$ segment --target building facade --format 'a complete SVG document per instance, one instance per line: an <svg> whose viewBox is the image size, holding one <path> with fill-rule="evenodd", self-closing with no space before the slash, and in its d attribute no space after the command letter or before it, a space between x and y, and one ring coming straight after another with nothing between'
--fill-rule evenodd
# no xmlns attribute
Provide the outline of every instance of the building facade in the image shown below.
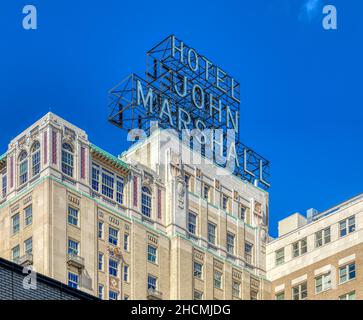
<svg viewBox="0 0 363 320"><path fill-rule="evenodd" d="M307 218L297 213L290 216L279 222L279 236L268 243L267 248L267 260L268 278L272 283L271 298L279 300L301 300L305 299L314 300L346 300L363 299L363 278L362 274L363 260L363 193L331 209L320 213L313 209L308 210Z"/></svg>
<svg viewBox="0 0 363 320"><path fill-rule="evenodd" d="M270 299L270 282L266 280L266 247L268 236L268 192L227 173L179 142L177 136L157 130L147 139L134 145L119 157L113 156L90 142L85 132L50 112L11 141L5 154L0 157L0 256L21 265L32 265L36 271L82 291L106 299Z"/></svg>

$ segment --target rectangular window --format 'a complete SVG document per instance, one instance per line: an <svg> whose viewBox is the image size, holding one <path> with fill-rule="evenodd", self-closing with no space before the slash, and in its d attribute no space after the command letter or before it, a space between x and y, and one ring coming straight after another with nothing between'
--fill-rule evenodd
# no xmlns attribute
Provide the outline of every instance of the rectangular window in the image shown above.
<svg viewBox="0 0 363 320"><path fill-rule="evenodd" d="M222 209L226 211L228 210L228 200L229 200L227 196L226 195L222 195Z"/></svg>
<svg viewBox="0 0 363 320"><path fill-rule="evenodd" d="M194 262L193 267L194 271L193 269L194 277L195 277L199 279L202 279L203 277L203 265L197 262Z"/></svg>
<svg viewBox="0 0 363 320"><path fill-rule="evenodd" d="M228 232L227 235L227 252L230 254L234 254L235 252L235 235L231 233Z"/></svg>
<svg viewBox="0 0 363 320"><path fill-rule="evenodd" d="M203 300L203 293L199 291L195 290L194 293L194 300Z"/></svg>
<svg viewBox="0 0 363 320"><path fill-rule="evenodd" d="M258 300L258 291L254 290L251 289L250 292L250 300Z"/></svg>
<svg viewBox="0 0 363 320"><path fill-rule="evenodd" d="M315 279L315 291L317 294L327 290L331 289L331 274L330 272L326 274L320 276L316 278Z"/></svg>
<svg viewBox="0 0 363 320"><path fill-rule="evenodd" d="M188 232L194 235L196 234L196 225L197 217L195 213L189 212L188 217Z"/></svg>
<svg viewBox="0 0 363 320"><path fill-rule="evenodd" d="M32 205L31 205L26 208L25 208L24 212L25 222L25 226L31 225L32 223Z"/></svg>
<svg viewBox="0 0 363 320"><path fill-rule="evenodd" d="M305 282L303 283L298 285L292 288L292 299L295 300L305 300L307 297L307 283Z"/></svg>
<svg viewBox="0 0 363 320"><path fill-rule="evenodd" d="M129 251L129 234L124 234L124 249L125 251Z"/></svg>
<svg viewBox="0 0 363 320"><path fill-rule="evenodd" d="M104 269L104 254L100 252L98 254L98 270L103 271Z"/></svg>
<svg viewBox="0 0 363 320"><path fill-rule="evenodd" d="M30 254L31 255L33 253L32 248L33 248L32 243L32 237L24 241L24 250L26 254Z"/></svg>
<svg viewBox="0 0 363 320"><path fill-rule="evenodd" d="M72 272L68 272L68 285L73 288L78 289L79 283L79 278L78 274L76 274Z"/></svg>
<svg viewBox="0 0 363 320"><path fill-rule="evenodd" d="M147 255L148 253L148 261L154 263L158 262L157 261L157 248L153 246L149 245L148 244L148 248L147 251L148 249Z"/></svg>
<svg viewBox="0 0 363 320"><path fill-rule="evenodd" d="M118 261L115 260L110 258L109 261L109 274L112 276L117 277L118 273Z"/></svg>
<svg viewBox="0 0 363 320"><path fill-rule="evenodd" d="M7 176L4 174L2 177L2 197L5 198L7 194Z"/></svg>
<svg viewBox="0 0 363 320"><path fill-rule="evenodd" d="M99 299L103 299L104 297L104 286L100 284L98 286L98 295Z"/></svg>
<svg viewBox="0 0 363 320"><path fill-rule="evenodd" d="M245 243L245 260L248 265L251 265L253 261L253 244L246 242Z"/></svg>
<svg viewBox="0 0 363 320"><path fill-rule="evenodd" d="M349 264L339 268L339 283L341 284L351 280L355 279L356 275L356 272L355 263L351 263Z"/></svg>
<svg viewBox="0 0 363 320"><path fill-rule="evenodd" d="M109 290L109 300L118 300L118 297L119 293L115 291L111 290Z"/></svg>
<svg viewBox="0 0 363 320"><path fill-rule="evenodd" d="M119 204L123 204L123 200L124 186L124 179L119 177L117 177L116 186L116 200Z"/></svg>
<svg viewBox="0 0 363 320"><path fill-rule="evenodd" d="M20 228L20 216L18 212L17 214L16 214L11 218L12 220L12 234L15 234L19 232Z"/></svg>
<svg viewBox="0 0 363 320"><path fill-rule="evenodd" d="M15 246L12 250L12 260L14 261L20 257L20 246L19 245Z"/></svg>
<svg viewBox="0 0 363 320"><path fill-rule="evenodd" d="M68 254L78 256L79 252L79 242L72 240L73 239L68 239Z"/></svg>
<svg viewBox="0 0 363 320"><path fill-rule="evenodd" d="M355 216L352 216L347 219L343 220L339 222L339 233L340 237L343 237L350 233L351 233L355 231Z"/></svg>
<svg viewBox="0 0 363 320"><path fill-rule="evenodd" d="M102 194L109 198L113 199L114 195L114 177L104 172L102 172Z"/></svg>
<svg viewBox="0 0 363 320"><path fill-rule="evenodd" d="M282 248L278 250L275 253L275 266L280 265L284 263L284 248Z"/></svg>
<svg viewBox="0 0 363 320"><path fill-rule="evenodd" d="M315 233L315 247L317 248L322 246L330 242L331 241L331 237L330 228L329 226L328 228L321 230Z"/></svg>
<svg viewBox="0 0 363 320"><path fill-rule="evenodd" d="M304 238L292 244L292 253L293 257L297 257L301 255L306 253L307 251L307 238Z"/></svg>
<svg viewBox="0 0 363 320"><path fill-rule="evenodd" d="M245 206L241 205L240 204L239 211L239 216L241 220L245 221L245 217L247 208Z"/></svg>
<svg viewBox="0 0 363 320"><path fill-rule="evenodd" d="M98 237L99 239L103 239L103 228L104 224L103 221L99 221L98 224Z"/></svg>
<svg viewBox="0 0 363 320"><path fill-rule="evenodd" d="M222 273L218 271L214 271L214 287L220 289L221 289L222 285Z"/></svg>
<svg viewBox="0 0 363 320"><path fill-rule="evenodd" d="M356 300L356 295L355 291L351 291L353 292L350 292L346 294L340 296L339 299L340 300Z"/></svg>
<svg viewBox="0 0 363 320"><path fill-rule="evenodd" d="M148 281L147 286L148 290L154 290L154 292L157 288L157 278L151 275L148 275Z"/></svg>
<svg viewBox="0 0 363 320"><path fill-rule="evenodd" d="M129 267L128 265L124 265L124 280L125 282L129 282Z"/></svg>
<svg viewBox="0 0 363 320"><path fill-rule="evenodd" d="M79 213L78 209L76 209L72 207L68 207L68 223L70 224L78 227L79 223L79 216L78 218Z"/></svg>
<svg viewBox="0 0 363 320"><path fill-rule="evenodd" d="M240 282L234 281L232 283L232 293L234 297L236 297L240 298L240 289L241 285Z"/></svg>
<svg viewBox="0 0 363 320"><path fill-rule="evenodd" d="M213 225L215 224L209 222L208 225L208 242L214 245L216 242L216 225Z"/></svg>
<svg viewBox="0 0 363 320"><path fill-rule="evenodd" d="M99 179L100 171L98 167L94 166L92 168L92 189L98 192L99 190Z"/></svg>
<svg viewBox="0 0 363 320"><path fill-rule="evenodd" d="M280 292L276 294L275 299L278 300L285 300L285 293L284 292Z"/></svg>
<svg viewBox="0 0 363 320"><path fill-rule="evenodd" d="M109 243L116 246L118 245L118 236L119 230L112 227L109 227Z"/></svg>
<svg viewBox="0 0 363 320"><path fill-rule="evenodd" d="M210 200L209 194L210 192L210 186L209 186L205 184L204 183L203 192L203 198L208 201Z"/></svg>

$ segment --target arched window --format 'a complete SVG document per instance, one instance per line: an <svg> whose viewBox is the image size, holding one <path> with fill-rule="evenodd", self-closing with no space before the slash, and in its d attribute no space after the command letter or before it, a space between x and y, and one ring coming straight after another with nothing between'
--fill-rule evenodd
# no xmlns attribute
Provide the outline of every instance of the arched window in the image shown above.
<svg viewBox="0 0 363 320"><path fill-rule="evenodd" d="M35 142L32 147L31 150L31 157L32 171L32 175L33 177L39 174L40 172L40 144L39 142Z"/></svg>
<svg viewBox="0 0 363 320"><path fill-rule="evenodd" d="M144 186L143 188L142 186L142 214L148 217L152 216L151 215L151 206L152 208L151 201L151 193L150 189Z"/></svg>
<svg viewBox="0 0 363 320"><path fill-rule="evenodd" d="M72 146L68 143L63 143L62 148L62 172L67 175L71 177L73 177L74 159L73 150Z"/></svg>
<svg viewBox="0 0 363 320"><path fill-rule="evenodd" d="M28 156L26 151L22 151L20 154L18 162L19 164L19 185L22 185L28 181Z"/></svg>

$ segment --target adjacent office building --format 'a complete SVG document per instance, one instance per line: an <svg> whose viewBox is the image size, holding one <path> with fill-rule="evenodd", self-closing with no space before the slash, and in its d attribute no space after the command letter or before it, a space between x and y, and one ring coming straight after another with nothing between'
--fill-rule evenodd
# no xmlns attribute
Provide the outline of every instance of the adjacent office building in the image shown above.
<svg viewBox="0 0 363 320"><path fill-rule="evenodd" d="M23 266L32 265L36 271L70 286L104 299L269 299L271 290L266 271L266 249L268 237L268 193L220 168L179 142L178 137L156 130L145 140L137 143L117 158L91 143L83 130L53 114L49 113L11 141L6 152L0 159L0 256Z"/></svg>
<svg viewBox="0 0 363 320"><path fill-rule="evenodd" d="M271 240L267 247L267 259L268 279L272 282L271 295L272 299L302 300L306 299L313 300L323 299L328 300L344 300L363 299L363 279L362 275L363 259L363 193L326 211L320 213L313 209L309 210L306 218L298 213L296 213L279 222L278 238Z"/></svg>

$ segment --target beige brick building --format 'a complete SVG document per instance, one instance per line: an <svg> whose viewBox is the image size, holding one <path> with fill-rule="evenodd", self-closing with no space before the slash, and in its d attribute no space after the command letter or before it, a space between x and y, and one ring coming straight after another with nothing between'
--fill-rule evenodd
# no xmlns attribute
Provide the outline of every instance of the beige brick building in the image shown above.
<svg viewBox="0 0 363 320"><path fill-rule="evenodd" d="M312 300L363 299L363 278L362 274L363 262L363 194L362 194L324 212L319 213L312 209L308 211L307 219L297 213L279 222L279 237L270 241L267 247L267 259L268 279L272 281L271 299L301 300L306 299Z"/></svg>
<svg viewBox="0 0 363 320"><path fill-rule="evenodd" d="M5 154L0 157L0 256L24 265L33 265L36 271L91 294L108 299L268 299L270 295L270 283L266 279L266 246L268 230L268 193L251 184L241 180L197 155L184 145L180 146L178 138L157 130L146 140L135 144L118 158L104 151L90 142L84 131L53 114L49 113L11 141ZM187 158L192 155L193 161Z"/></svg>

